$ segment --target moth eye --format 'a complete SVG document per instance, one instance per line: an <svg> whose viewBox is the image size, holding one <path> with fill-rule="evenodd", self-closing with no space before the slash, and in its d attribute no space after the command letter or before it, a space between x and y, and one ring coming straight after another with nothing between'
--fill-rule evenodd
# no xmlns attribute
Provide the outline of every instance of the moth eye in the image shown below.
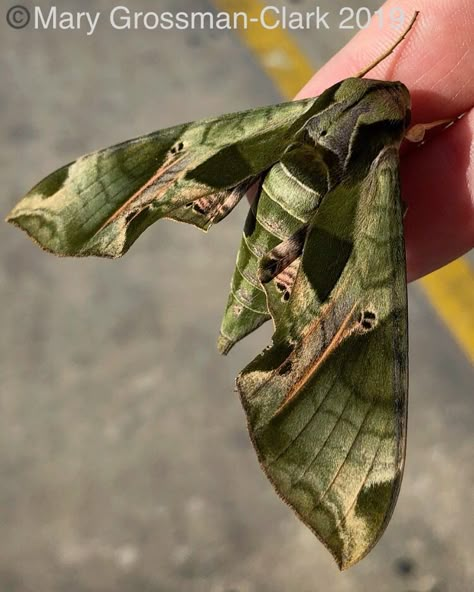
<svg viewBox="0 0 474 592"><path fill-rule="evenodd" d="M280 368L278 372L279 376L283 376L287 374L291 371L292 367L292 362L289 360L287 360Z"/></svg>
<svg viewBox="0 0 474 592"><path fill-rule="evenodd" d="M320 137L323 137L327 135L327 130L321 130L320 135Z"/></svg>

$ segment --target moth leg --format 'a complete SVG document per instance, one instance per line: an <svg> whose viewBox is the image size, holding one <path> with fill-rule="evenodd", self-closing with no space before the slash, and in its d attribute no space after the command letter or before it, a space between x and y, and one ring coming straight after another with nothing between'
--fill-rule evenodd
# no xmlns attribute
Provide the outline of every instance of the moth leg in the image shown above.
<svg viewBox="0 0 474 592"><path fill-rule="evenodd" d="M426 132L434 128L442 125L446 129L455 123L459 119L465 114L461 114L460 116L453 118L444 119L435 121L430 123L424 123L417 124L413 126L407 131L405 135L405 139L411 142L416 143L423 143Z"/></svg>
<svg viewBox="0 0 474 592"><path fill-rule="evenodd" d="M408 204L402 199L401 199L402 217L404 219L408 211Z"/></svg>
<svg viewBox="0 0 474 592"><path fill-rule="evenodd" d="M259 277L262 284L266 284L276 277L297 259L301 255L309 226L306 223L291 236L282 242L276 247L263 256L260 262Z"/></svg>

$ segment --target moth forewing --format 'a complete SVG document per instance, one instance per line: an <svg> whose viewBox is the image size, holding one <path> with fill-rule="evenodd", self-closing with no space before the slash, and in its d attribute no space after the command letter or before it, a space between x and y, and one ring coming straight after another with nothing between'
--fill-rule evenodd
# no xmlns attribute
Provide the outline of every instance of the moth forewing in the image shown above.
<svg viewBox="0 0 474 592"><path fill-rule="evenodd" d="M175 126L86 155L53 173L40 182L14 207L7 220L23 230L44 249L58 255L118 257L124 254L147 227L159 219L167 217L192 224L205 230L228 214L243 195L248 184L279 160L303 120L312 113L316 99L305 100L225 115L207 120Z"/></svg>
<svg viewBox="0 0 474 592"><path fill-rule="evenodd" d="M300 334L289 339L287 334L277 331L272 347L256 358L239 376L237 385L248 419L250 433L262 467L279 494L330 550L341 568L346 568L358 561L370 550L383 532L394 507L402 474L406 427L407 324L404 255L396 150L389 148L374 161L365 180L355 189L347 187L328 194L312 220L293 294L289 299L287 314L305 319ZM351 242L350 253L329 295L321 303L314 278L326 272L318 255L324 233L334 236L339 232L339 238ZM356 222L351 229L339 229L331 214L333 198L337 206L351 199ZM302 290L305 299L293 299Z"/></svg>

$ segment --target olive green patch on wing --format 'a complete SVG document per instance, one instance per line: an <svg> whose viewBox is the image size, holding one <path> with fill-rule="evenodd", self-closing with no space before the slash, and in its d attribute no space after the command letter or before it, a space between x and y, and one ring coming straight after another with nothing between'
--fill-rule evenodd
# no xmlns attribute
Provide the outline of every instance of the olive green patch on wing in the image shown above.
<svg viewBox="0 0 474 592"><path fill-rule="evenodd" d="M45 249L61 255L80 254L85 245L94 237L97 232L129 199L149 182L177 139L184 131L186 126L179 126L170 130L164 130L158 142L154 134L87 155L51 174L35 186L14 208L7 219L24 230ZM107 235L111 230L108 226L102 234ZM120 236L123 243L126 237Z"/></svg>
<svg viewBox="0 0 474 592"><path fill-rule="evenodd" d="M119 257L124 254L143 231L156 220L166 217L190 223L204 229L224 218L243 195L248 185L280 158L297 131L314 110L318 99L306 100L256 109L165 129L85 156L55 172L35 186L14 208L7 219L24 230L43 248L60 255Z"/></svg>
<svg viewBox="0 0 474 592"><path fill-rule="evenodd" d="M387 148L376 158L364 180L356 187L340 187L326 195L311 221L293 291L276 329L273 344L255 359L237 378L237 387L248 419L249 431L263 469L279 494L330 550L341 568L346 568L360 560L373 546L384 531L395 505L402 477L406 432L407 380L407 328L406 285L401 204L398 181L398 156L395 149ZM327 272L317 254L322 245L319 239L321 233L349 245L348 253L338 262L332 288L318 291L312 284L318 275ZM329 214L343 205L344 198L353 202L341 216L354 216L350 225ZM270 305L272 280L265 287Z"/></svg>

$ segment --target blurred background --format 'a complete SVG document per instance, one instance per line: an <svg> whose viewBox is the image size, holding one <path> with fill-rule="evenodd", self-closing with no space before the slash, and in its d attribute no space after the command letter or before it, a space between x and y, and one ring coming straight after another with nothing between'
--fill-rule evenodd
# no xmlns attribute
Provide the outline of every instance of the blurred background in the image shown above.
<svg viewBox="0 0 474 592"><path fill-rule="evenodd" d="M234 386L234 376L270 340L270 326L244 341L226 358L219 357L215 345L247 206L242 202L233 215L207 235L194 228L164 221L147 231L124 259L115 261L56 259L43 253L14 228L1 224L0 289L2 324L0 375L0 592L297 592L342 591L458 592L472 590L473 568L473 348L465 330L474 300L471 252L453 271L410 286L410 386L409 431L406 471L397 508L387 531L370 556L342 575L325 549L279 500L258 467ZM0 148L3 216L32 185L54 169L84 153L173 124L282 101L354 34L354 30L239 33L213 30L113 30L105 15L93 35L77 31L13 30L0 15L0 116L3 141ZM258 10L257 1L140 0L127 6L135 11L177 11ZM119 2L59 1L57 10L110 12ZM448 330L442 318L455 309L465 328ZM273 2L272 6L314 11L314 2ZM362 6L362 2L319 1L321 9ZM376 10L382 3L372 0L363 5ZM449 284L460 272L464 282ZM37 2L47 12L50 3Z"/></svg>

